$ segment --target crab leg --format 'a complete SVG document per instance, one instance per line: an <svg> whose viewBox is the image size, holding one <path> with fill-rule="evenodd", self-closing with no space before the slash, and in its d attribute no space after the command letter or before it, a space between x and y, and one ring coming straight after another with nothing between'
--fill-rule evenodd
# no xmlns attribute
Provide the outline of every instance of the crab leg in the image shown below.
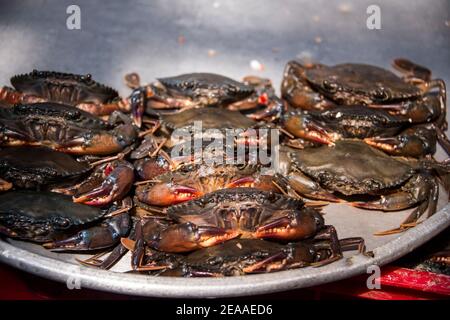
<svg viewBox="0 0 450 320"><path fill-rule="evenodd" d="M9 105L13 105L21 102L23 97L23 94L17 91L10 87L5 86L0 89L0 101L4 102Z"/></svg>
<svg viewBox="0 0 450 320"><path fill-rule="evenodd" d="M399 191L386 195L382 195L376 200L364 202L358 201L349 202L350 205L366 209L370 209L388 211L396 211L406 209L424 201L428 201L433 194L436 187L436 181L428 176L422 175L414 175Z"/></svg>

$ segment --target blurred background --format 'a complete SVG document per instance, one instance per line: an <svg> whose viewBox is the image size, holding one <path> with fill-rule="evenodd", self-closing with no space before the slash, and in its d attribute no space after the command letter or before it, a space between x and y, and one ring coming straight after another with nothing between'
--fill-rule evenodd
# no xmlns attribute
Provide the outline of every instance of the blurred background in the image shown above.
<svg viewBox="0 0 450 320"><path fill-rule="evenodd" d="M388 67L393 58L403 56L432 69L436 77L443 77L448 83L450 72L450 0L422 1L381 0L339 1L260 0L248 1L232 0L108 1L52 0L14 1L0 0L0 84L9 84L9 76L37 69L93 74L95 79L119 89L122 95L129 93L122 80L124 73L137 71L144 82L151 82L157 77L170 76L186 72L203 71L215 72L239 79L248 74L254 74L272 79L278 89L285 62L296 57L308 57L324 63L363 62ZM79 5L81 12L81 30L70 30L66 27L67 7L72 4ZM366 13L367 7L375 4L380 8L381 29L370 30L365 23L370 15Z"/></svg>

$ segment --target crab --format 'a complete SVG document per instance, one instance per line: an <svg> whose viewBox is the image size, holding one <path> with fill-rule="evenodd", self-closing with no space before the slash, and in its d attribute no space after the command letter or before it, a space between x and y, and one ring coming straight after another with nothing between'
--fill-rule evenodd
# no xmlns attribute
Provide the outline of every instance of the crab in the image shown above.
<svg viewBox="0 0 450 320"><path fill-rule="evenodd" d="M10 147L0 150L0 176L17 188L44 190L49 190L74 196L74 201L97 206L105 206L115 201L122 200L131 188L134 181L134 169L131 164L123 160L114 160L104 159L99 162L106 161L98 165L84 161L77 161L70 155L44 147L18 146L20 147Z"/></svg>
<svg viewBox="0 0 450 320"><path fill-rule="evenodd" d="M134 142L137 137L137 129L130 123L126 123L127 118L117 115L116 122L119 118L125 123L114 126L89 113L83 111L71 106L52 103L37 103L33 104L22 104L7 108L0 108L0 146L41 145L47 146L56 150L77 155L89 154L94 155L107 155L119 152Z"/></svg>
<svg viewBox="0 0 450 320"><path fill-rule="evenodd" d="M218 244L237 237L267 239L282 241L294 241L312 237L328 228L324 224L324 220L319 211L314 208L306 207L302 201L285 197L278 193L263 191L253 188L242 187L238 188L224 189L209 193L202 197L180 204L167 207L165 218L160 221L151 216L143 226L146 243L152 248L160 251L176 253L181 252L187 252Z"/></svg>
<svg viewBox="0 0 450 320"><path fill-rule="evenodd" d="M110 204L115 201L122 200L132 188L134 180L134 167L128 162L124 160L114 160L98 165L90 176L80 183L67 188L63 188L53 189L53 191L63 193L67 195L72 195L74 203L83 203L89 205L102 207Z"/></svg>
<svg viewBox="0 0 450 320"><path fill-rule="evenodd" d="M362 109L375 109L394 116L394 122L401 118L404 123L409 122L413 124L430 124L430 128L437 131L437 138L447 153L450 153L449 142L443 131L447 130L446 115L446 91L445 82L440 79L431 79L431 71L406 59L396 59L393 64L395 68L401 71L406 76L401 78L389 71L372 65L348 63L331 66L319 64L303 64L297 61L290 61L286 67L282 84L282 96L291 106L305 110L316 110L322 111L334 109L337 115L343 108L336 109L337 106L356 106ZM390 150L390 141L385 143L383 139L373 142Z"/></svg>
<svg viewBox="0 0 450 320"><path fill-rule="evenodd" d="M241 166L231 165L215 165L211 166L201 165L193 165L189 166L184 166L177 170L160 175L146 184L140 184L136 189L136 199L139 203L152 206L159 206L164 207L195 199L214 191L227 188L250 187L260 190L271 191L278 191L272 182L272 177L267 175L262 175L258 166L245 165Z"/></svg>
<svg viewBox="0 0 450 320"><path fill-rule="evenodd" d="M140 126L144 112L154 113L155 109L159 113L171 113L192 108L196 108L216 106L229 108L233 110L257 110L250 112L249 116L256 119L264 119L277 118L284 109L283 102L276 96L269 80L250 76L245 79L246 83L239 82L221 75L210 73L191 73L177 76L158 79L158 82L149 85L141 86L138 74L130 74L126 76L126 82L134 91L130 96L131 106L136 123ZM257 108L263 106L262 111Z"/></svg>
<svg viewBox="0 0 450 320"><path fill-rule="evenodd" d="M117 110L126 111L130 111L130 106L127 100L120 98L117 91L93 80L91 74L81 75L58 72L33 70L31 73L18 75L11 78L11 83L14 88L4 87L0 90L0 100L10 104L25 104L41 102L52 102L70 105L99 116L106 116Z"/></svg>
<svg viewBox="0 0 450 320"><path fill-rule="evenodd" d="M0 234L16 239L30 241L43 244L45 248L57 251L88 251L108 248L118 244L121 237L127 236L130 226L130 218L127 212L131 206L127 203L121 210L113 206L108 210L102 210L98 208L76 203L74 203L70 197L57 193L19 190L0 194ZM114 215L115 210L118 214Z"/></svg>
<svg viewBox="0 0 450 320"><path fill-rule="evenodd" d="M336 142L333 147L324 146L316 148L309 148L299 151L293 151L289 153L291 167L285 166L279 178L291 189L300 195L309 198L334 202L340 202L344 201L353 206L365 209L388 211L396 211L414 207L413 211L399 227L386 233L400 232L414 226L426 211L428 217L436 212L439 190L437 179L450 170L447 163L439 163L429 159L419 160L389 156L361 141L355 140L342 140Z"/></svg>
<svg viewBox="0 0 450 320"><path fill-rule="evenodd" d="M240 112L219 108L207 108L203 109L187 109L176 114L164 115L159 115L157 120L151 121L152 127L140 133L146 137L139 147L131 153L130 157L134 160L135 167L141 179L150 180L161 174L175 170L181 166L187 164L197 163L202 160L218 163L239 163L246 162L256 164L258 159L249 157L251 148L256 151L258 146L266 149L271 143L268 130L271 126L257 122L244 116ZM232 153L227 152L232 144L235 148ZM266 129L267 137L264 131L256 129ZM223 153L225 145L228 150ZM235 151L243 151L240 153Z"/></svg>
<svg viewBox="0 0 450 320"><path fill-rule="evenodd" d="M358 106L338 106L321 111L313 110L306 111L300 110L292 112L284 118L284 129L295 137L300 139L290 141L290 145L301 147L305 146L302 141L312 142L316 144L323 144L332 145L338 140L349 138L360 139L372 146L378 148L391 155L420 158L429 155L433 155L436 151L437 134L435 130L424 124L411 125L410 119L400 115L393 115L379 109L362 108Z"/></svg>
<svg viewBox="0 0 450 320"><path fill-rule="evenodd" d="M258 273L266 273L309 266L318 267L325 265L340 259L343 252L357 248L360 252L364 252L364 240L360 238L350 238L338 240L335 230L331 229L329 233L321 235L320 240L309 240L283 244L257 239L234 239L218 245L201 249L185 255L167 253L154 250L150 248L145 248L145 255L137 258L136 253L141 252L142 248L132 246L132 269L141 272L148 272L161 276L206 277L234 276Z"/></svg>

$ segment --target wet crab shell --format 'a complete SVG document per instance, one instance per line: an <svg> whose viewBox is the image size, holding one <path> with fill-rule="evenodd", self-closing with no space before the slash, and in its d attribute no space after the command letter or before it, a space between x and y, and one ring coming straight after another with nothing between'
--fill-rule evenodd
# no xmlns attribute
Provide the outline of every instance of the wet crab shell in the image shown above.
<svg viewBox="0 0 450 320"><path fill-rule="evenodd" d="M200 274L203 272L211 274L218 274L226 276L241 275L245 274L244 269L255 264L277 254L285 254L287 257L290 253L289 246L263 240L251 239L234 239L218 245L195 251L186 257L184 263L190 272ZM313 262L315 258L313 250L307 245L297 244L297 251L302 252L297 254L303 256L303 262L305 266Z"/></svg>
<svg viewBox="0 0 450 320"><path fill-rule="evenodd" d="M15 89L23 93L37 96L45 98L49 101L67 103L73 105L83 102L106 103L118 98L118 91L92 80L91 74L82 75L67 73L47 71L41 71L33 70L31 73L18 75L11 78L11 83Z"/></svg>
<svg viewBox="0 0 450 320"><path fill-rule="evenodd" d="M362 141L344 140L342 141L337 141L333 147L323 146L316 148L310 148L291 153L291 158L296 167L302 172L328 189L340 192L345 195L362 194L375 193L384 189L398 186L410 178L414 173L414 169L409 165L385 154L385 153L369 146Z"/></svg>
<svg viewBox="0 0 450 320"><path fill-rule="evenodd" d="M210 73L191 73L173 77L159 78L158 80L171 94L178 96L186 96L205 105L219 105L225 103L230 103L244 99L254 93L254 89L250 86L221 75Z"/></svg>
<svg viewBox="0 0 450 320"><path fill-rule="evenodd" d="M23 188L34 188L49 184L61 186L72 183L77 179L88 173L92 169L86 164L75 160L69 155L44 147L12 147L0 150L0 176L8 181L12 182L16 186Z"/></svg>
<svg viewBox="0 0 450 320"><path fill-rule="evenodd" d="M47 118L49 122L53 118L57 118L84 129L94 129L103 130L113 128L110 124L91 114L82 110L76 108L72 106L58 103L44 102L45 103L18 104L11 108L0 108L0 118L5 120L12 119L23 119L24 121L29 117L33 117L43 119Z"/></svg>
<svg viewBox="0 0 450 320"><path fill-rule="evenodd" d="M411 84L406 82L392 72L372 65L347 63L333 66L320 65L318 68L305 69L305 77L311 84L329 98L339 102L352 103L364 103L368 100L372 102L385 102L395 100L402 100L416 98L422 94L419 88Z"/></svg>
<svg viewBox="0 0 450 320"><path fill-rule="evenodd" d="M161 116L161 120L168 129L172 130L194 126L194 121L199 121L202 125L202 129L242 129L244 130L255 126L256 122L243 115L238 111L232 111L221 108L214 108L209 108L201 109L195 108L186 110L176 114Z"/></svg>
<svg viewBox="0 0 450 320"><path fill-rule="evenodd" d="M26 191L22 191L12 191L0 195L0 231L7 234L10 237L37 242L45 242L54 240L68 231L100 219L106 212L98 208L72 202L71 196L48 192L42 192Z"/></svg>
<svg viewBox="0 0 450 320"><path fill-rule="evenodd" d="M234 223L230 217L235 216L241 219L245 215L249 218L248 223L253 224L258 220L269 220L275 212L281 213L285 211L300 209L304 208L304 202L300 200L286 197L280 194L273 192L263 191L253 188L242 188L223 189L208 194L198 199L189 201L185 203L171 206L167 210L167 215L174 220L180 222L190 222L199 225L217 225L223 223L231 225L223 225L220 227L229 228L237 227L232 225ZM249 230L255 226L247 225L243 228Z"/></svg>

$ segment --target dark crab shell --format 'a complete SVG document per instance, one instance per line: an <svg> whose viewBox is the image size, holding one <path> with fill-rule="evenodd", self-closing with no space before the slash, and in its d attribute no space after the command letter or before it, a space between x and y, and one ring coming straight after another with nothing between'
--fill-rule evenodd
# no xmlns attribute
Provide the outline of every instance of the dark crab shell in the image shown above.
<svg viewBox="0 0 450 320"><path fill-rule="evenodd" d="M244 269L269 257L282 254L289 256L292 250L291 246L257 239L234 239L224 243L211 247L195 251L186 256L184 260L184 266L193 274L209 273L214 274L220 274L226 276L241 275L245 274ZM301 256L304 265L308 265L314 261L314 250L307 244L297 243L296 246L297 255Z"/></svg>
<svg viewBox="0 0 450 320"><path fill-rule="evenodd" d="M45 98L49 101L65 103L73 105L84 102L91 102L100 104L112 101L118 97L118 92L111 88L97 82L93 80L90 74L85 75L48 71L41 71L33 70L31 73L18 75L11 78L11 83L15 89L25 94L33 95Z"/></svg>
<svg viewBox="0 0 450 320"><path fill-rule="evenodd" d="M300 200L286 197L280 194L273 192L263 191L253 188L242 188L223 189L208 194L198 199L189 201L185 203L171 206L167 210L167 216L178 222L189 222L198 225L208 225L219 226L223 228L234 228L234 218L238 218L246 224L242 227L247 230L252 230L259 222L268 220L274 217L275 212L281 213L291 210L304 209L304 202Z"/></svg>
<svg viewBox="0 0 450 320"><path fill-rule="evenodd" d="M344 140L336 142L333 147L323 146L316 148L309 148L291 153L291 158L296 167L302 172L316 181L328 190L337 191L345 195L362 194L366 194L375 193L384 189L394 187L401 184L411 177L414 173L414 169L406 163L389 156L361 141L353 140Z"/></svg>
<svg viewBox="0 0 450 320"><path fill-rule="evenodd" d="M419 88L411 84L406 82L392 72L372 65L351 63L329 66L321 65L315 68L305 69L305 77L312 85L329 98L337 101L341 100L345 103L358 103L370 101L380 103L395 100L402 100L415 98L420 96L421 92Z"/></svg>
<svg viewBox="0 0 450 320"><path fill-rule="evenodd" d="M21 191L13 191L0 194L0 230L3 234L8 229L7 235L10 237L37 242L46 242L54 240L68 232L69 229L73 229L95 221L101 218L106 212L98 208L73 202L71 197L57 193L28 191L23 190Z"/></svg>
<svg viewBox="0 0 450 320"><path fill-rule="evenodd" d="M336 131L341 134L346 138L355 138L360 139L377 136L384 137L390 137L398 133L411 123L406 117L392 115L382 110L366 108L356 105L353 106L339 106L322 111L312 110L308 112L311 116L326 127Z"/></svg>
<svg viewBox="0 0 450 320"><path fill-rule="evenodd" d="M0 150L0 176L20 188L37 188L45 185L60 186L69 184L88 173L92 169L86 163L78 162L69 155L55 151L46 147L11 147Z"/></svg>
<svg viewBox="0 0 450 320"><path fill-rule="evenodd" d="M179 113L168 115L162 115L161 120L168 129L173 130L193 126L195 121L200 121L202 125L202 129L241 129L245 130L249 128L255 127L257 123L242 114L238 111L233 111L222 108L209 107L200 109L196 108L188 109Z"/></svg>
<svg viewBox="0 0 450 320"><path fill-rule="evenodd" d="M172 77L160 78L158 80L168 91L174 95L188 97L196 101L200 100L207 101L207 105L230 103L242 100L254 93L253 87L221 75L210 73L191 73Z"/></svg>
<svg viewBox="0 0 450 320"><path fill-rule="evenodd" d="M43 122L51 122L52 118L56 118L76 126L80 128L100 130L110 129L112 126L94 115L82 110L76 108L72 106L58 103L44 102L43 103L21 104L16 105L10 108L0 108L0 118L7 120L17 120L21 119L25 124L27 118L38 118L43 120Z"/></svg>

